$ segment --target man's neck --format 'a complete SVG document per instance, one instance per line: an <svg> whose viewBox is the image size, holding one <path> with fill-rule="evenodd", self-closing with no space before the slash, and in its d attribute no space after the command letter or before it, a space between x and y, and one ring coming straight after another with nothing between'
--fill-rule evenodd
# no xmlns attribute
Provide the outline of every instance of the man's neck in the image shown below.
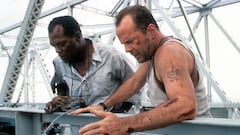
<svg viewBox="0 0 240 135"><path fill-rule="evenodd" d="M73 66L78 72L79 73L83 76L84 76L86 72L87 72L90 67L92 60L92 56L93 50L92 52L93 48L92 50L92 45L89 45L86 49L87 52L84 61L80 61L73 64Z"/></svg>

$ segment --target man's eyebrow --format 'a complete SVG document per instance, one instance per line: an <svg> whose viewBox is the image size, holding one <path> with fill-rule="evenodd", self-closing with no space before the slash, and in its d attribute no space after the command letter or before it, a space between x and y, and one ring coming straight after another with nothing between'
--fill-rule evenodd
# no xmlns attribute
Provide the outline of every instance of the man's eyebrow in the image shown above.
<svg viewBox="0 0 240 135"><path fill-rule="evenodd" d="M129 38L123 41L124 43L129 42L133 40L133 38Z"/></svg>

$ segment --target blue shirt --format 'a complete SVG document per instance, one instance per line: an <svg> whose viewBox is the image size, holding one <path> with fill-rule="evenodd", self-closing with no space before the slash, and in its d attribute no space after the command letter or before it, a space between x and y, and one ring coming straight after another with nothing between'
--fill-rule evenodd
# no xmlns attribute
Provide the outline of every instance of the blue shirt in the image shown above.
<svg viewBox="0 0 240 135"><path fill-rule="evenodd" d="M95 105L102 102L106 99L125 81L134 73L134 67L130 60L126 56L125 54L121 53L112 46L98 45L94 44L94 51L91 64L85 76L81 76L73 66L69 64L62 61L60 57L55 58L53 62L54 64L55 72L61 76L66 82L69 88L69 92L68 95L83 98L86 102L87 105ZM128 99L129 102L140 105L140 92Z"/></svg>
<svg viewBox="0 0 240 135"><path fill-rule="evenodd" d="M62 78L67 83L69 90L67 95L76 97L80 97L85 100L87 105L94 105L98 104L106 99L125 81L134 73L134 67L130 60L126 56L126 55L121 53L111 46L99 45L94 45L94 51L91 64L88 70L85 75L86 76L81 76L73 66L69 64L63 62L60 57L56 57L53 62L55 70L55 76ZM127 101L137 105L141 105L141 91L131 97ZM79 126L71 125L71 135L78 135Z"/></svg>

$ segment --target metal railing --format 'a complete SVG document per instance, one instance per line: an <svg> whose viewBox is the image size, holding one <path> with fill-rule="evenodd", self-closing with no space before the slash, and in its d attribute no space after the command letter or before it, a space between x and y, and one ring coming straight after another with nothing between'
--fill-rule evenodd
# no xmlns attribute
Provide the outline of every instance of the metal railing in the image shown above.
<svg viewBox="0 0 240 135"><path fill-rule="evenodd" d="M150 135L154 134L171 135L224 135L228 134L235 135L239 135L240 131L240 119L236 119L214 118L196 118L193 120L189 120L169 126L164 128L153 130L143 132L135 133L133 134ZM0 107L0 118L9 118L15 120L15 129L16 135L42 135L43 132L42 127L42 123L51 123L57 117L63 113L58 113L48 114L44 113L44 110L35 108L31 108L27 107L15 108ZM86 113L75 116L68 114L64 115L55 121L55 123L64 124L69 124L83 126L90 123L95 122L101 119L89 113ZM115 114L121 117L127 117L133 114Z"/></svg>

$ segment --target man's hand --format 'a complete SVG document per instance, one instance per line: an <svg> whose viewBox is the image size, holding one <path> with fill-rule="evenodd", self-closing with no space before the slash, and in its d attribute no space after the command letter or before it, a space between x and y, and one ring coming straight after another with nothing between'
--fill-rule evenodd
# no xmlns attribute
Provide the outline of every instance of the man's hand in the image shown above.
<svg viewBox="0 0 240 135"><path fill-rule="evenodd" d="M62 96L57 96L55 97L51 100L51 101L46 104L44 109L46 113L60 112L64 112L69 110L77 108L86 107L85 101L82 99L78 97Z"/></svg>
<svg viewBox="0 0 240 135"><path fill-rule="evenodd" d="M114 114L110 112L100 111L96 110L92 110L91 113L92 113L99 117L103 118L102 120L94 123L89 124L83 127L79 130L79 134L84 135L94 135L98 134L103 135L129 135L130 133L128 127L127 129L127 124L123 122L123 119L118 117Z"/></svg>
<svg viewBox="0 0 240 135"><path fill-rule="evenodd" d="M84 108L80 108L76 110L71 112L72 115L76 115L82 113L91 112L93 110L103 111L103 107L100 105L92 105Z"/></svg>

